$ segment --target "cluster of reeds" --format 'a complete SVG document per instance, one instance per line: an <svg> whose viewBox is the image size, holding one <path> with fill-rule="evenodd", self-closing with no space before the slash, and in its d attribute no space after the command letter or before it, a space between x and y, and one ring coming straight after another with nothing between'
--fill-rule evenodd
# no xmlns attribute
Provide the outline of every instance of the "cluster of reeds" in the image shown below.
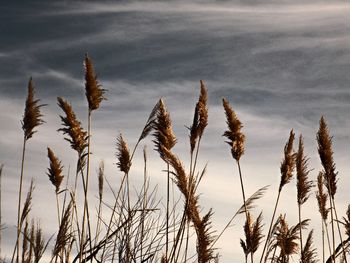
<svg viewBox="0 0 350 263"><path fill-rule="evenodd" d="M153 108L135 145L131 151L124 136L120 133L116 139L116 162L121 178L116 189L115 182L109 182L104 173L104 161L100 162L97 173L98 189L98 206L96 216L91 207L91 194L89 188L89 182L91 178L92 120L92 113L100 108L106 92L98 82L91 59L87 54L84 61L85 69L85 91L87 102L87 130L85 130L69 102L61 97L57 98L58 106L64 112L60 117L62 126L58 131L63 133L70 146L77 154L74 184L69 184L69 172L65 174L64 166L52 148L46 147L49 162L47 171L48 179L54 187L58 229L50 239L44 240L42 228L39 221L30 218L34 185L33 180L22 207L22 194L26 146L29 139L32 138L38 126L44 123L41 109L44 105L34 98L34 88L32 79L29 80L28 93L22 124L24 135L19 186L16 242L13 252L11 262L36 262L43 261L44 254L48 247L52 248L51 254L46 251L45 260L52 262L135 262L220 262L215 245L236 217L243 214L245 218L244 231L244 238L232 239L233 247L240 243L244 253L241 261L279 262L286 263L296 259L303 263L319 262L313 243L314 230L310 230L306 237L304 232L311 221L302 217L302 207L308 200L315 184L311 178L302 135L299 138L298 150L294 151L295 134L293 130L289 134L280 168L280 183L277 189L277 195L268 230L264 229L263 211L254 216L254 203L264 195L269 186L262 187L250 196L246 193L240 161L244 154L245 140L243 125L227 99L223 98L223 113L226 117L227 130L223 133L237 167L242 199L242 205L230 219L223 231L217 232L212 229L213 209L201 207L198 188L206 172L206 167L198 167L200 144L208 123L207 90L203 81L200 81L200 94L194 110L193 121L189 128L189 166L186 170L183 160L173 150L177 142L169 112L163 99L159 100ZM335 199L338 175L333 157L332 139L323 116L317 134L318 151L323 169L318 174L316 196L322 223L322 262L346 262L349 256L350 236L350 205L343 219L338 216ZM153 136L154 147L166 165L165 175L166 189L158 192L157 187L151 187L147 169L147 149L143 149L144 171L142 188L132 193L132 168L133 160L141 141L150 135ZM291 227L287 222L287 214L282 214L275 219L280 198L285 185L296 175L296 209L299 221ZM105 192L108 188L114 199L106 201ZM158 194L165 196L163 206ZM2 169L1 165L0 170L0 184ZM82 191L77 187L82 184ZM83 200L82 205L77 200ZM175 194L174 187L178 190Z"/></svg>

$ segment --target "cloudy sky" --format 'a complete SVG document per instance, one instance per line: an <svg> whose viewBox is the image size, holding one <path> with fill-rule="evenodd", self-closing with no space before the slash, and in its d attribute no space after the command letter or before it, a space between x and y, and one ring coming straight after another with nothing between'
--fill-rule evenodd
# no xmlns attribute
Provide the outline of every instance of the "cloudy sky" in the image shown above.
<svg viewBox="0 0 350 263"><path fill-rule="evenodd" d="M220 231L241 203L240 189L237 170L222 136L226 128L221 101L224 96L229 100L243 123L246 136L246 154L241 158L247 195L265 185L270 185L270 189L254 211L255 216L263 209L266 226L271 218L272 203L280 180L279 168L284 145L291 129L305 137L305 150L310 159L311 178L315 179L320 168L315 137L321 115L325 116L333 136L335 157L339 174L339 190L336 197L340 215L344 215L348 203L350 128L349 116L350 108L350 5L345 1L332 2L308 1L238 1L180 1L166 2L41 1L2 3L0 23L0 121L1 125L0 150L0 162L5 164L2 181L2 220L7 226L3 232L2 255L9 257L13 248L23 132L20 123L23 113L28 80L32 75L36 90L36 96L49 106L43 108L45 124L39 127L37 134L29 141L24 188L27 189L31 178L35 179L36 188L34 194L33 217L40 218L47 235L53 234L56 222L54 192L46 174L47 165L46 147L50 145L63 161L66 174L73 165L75 155L57 131L60 127L56 97L62 96L71 102L78 116L86 126L86 102L84 97L83 60L86 51L92 57L100 82L108 92L100 108L93 116L93 172L102 158L105 162L108 179L118 181L121 176L115 165L115 141L119 132L123 133L130 146L133 147L150 111L159 98L163 98L170 112L178 142L174 149L188 168L188 130L199 91L199 79L205 80L209 98L209 124L203 139L199 164L202 168L208 162L207 173L200 188L200 201L204 212L212 207L214 211L214 229ZM244 261L238 239L244 234L242 228L243 218L238 218L217 244L222 262ZM154 151L151 138L144 141L148 148L151 184L159 184L160 198L164 187L164 165ZM283 191L279 213L287 213L287 220L292 224L297 224L295 185L293 180ZM320 244L320 227L315 198L313 194L305 209L305 217L314 219L311 227L316 229L316 244ZM136 187L142 179L141 149L131 170L131 178ZM91 191L96 190L96 178L92 178Z"/></svg>

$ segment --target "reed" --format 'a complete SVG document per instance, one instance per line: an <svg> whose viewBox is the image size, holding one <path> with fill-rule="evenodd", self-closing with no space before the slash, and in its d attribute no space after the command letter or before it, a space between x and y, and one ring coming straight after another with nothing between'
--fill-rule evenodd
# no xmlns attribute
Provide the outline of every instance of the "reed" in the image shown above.
<svg viewBox="0 0 350 263"><path fill-rule="evenodd" d="M240 161L245 151L245 136L242 123L227 100L222 100L227 128L223 135L229 147L233 160L237 165L243 203L235 212L221 232L216 232L213 227L213 209L203 209L199 184L203 182L207 172L207 165L199 167L199 158L203 136L208 124L208 93L204 81L200 81L199 95L195 105L192 122L189 128L189 154L187 159L175 154L174 147L177 141L173 131L172 122L164 101L160 99L153 108L131 151L124 137L120 132L116 140L116 167L121 175L119 183L109 181L109 176L104 174L104 162L99 163L96 195L96 213L89 212L93 194L89 189L89 179L91 175L92 129L92 113L99 108L105 97L105 91L97 79L91 58L86 54L84 61L85 71L85 91L88 112L87 127L85 131L68 101L58 97L56 102L63 113L60 117L62 125L59 130L72 149L77 153L76 174L74 184L63 172L64 168L60 160L51 148L47 147L49 163L46 173L55 190L58 227L57 232L49 238L45 236L39 220L32 218L34 184L32 180L25 200L22 205L22 190L26 144L43 122L39 100L34 98L34 88L31 78L28 84L28 92L22 124L24 134L22 152L16 239L11 262L31 263L48 261L44 255L53 263L102 262L190 262L206 263L219 262L220 257L216 248L219 240L239 215L245 214L244 235L240 242L246 262L254 263L254 256L262 250L260 261L285 263L295 261L306 263L318 262L316 250L313 243L313 239L318 230L305 232L310 220L303 218L302 207L311 197L313 183L310 177L309 160L304 151L304 139L300 135L298 150L295 154L293 148L295 135L292 129L284 148L284 154L280 167L280 178L277 195L272 216L267 234L263 233L264 222L262 212L258 214L253 211L259 201L267 191L268 186L260 188L250 197L246 195ZM323 116L316 137L322 169L317 178L316 198L322 222L322 262L346 262L350 245L350 204L341 222L336 209L335 195L340 184L333 155L332 138ZM157 153L166 164L167 183L166 208L162 207L162 198L158 196L158 186L152 187L151 177L147 175L149 162L145 146L143 150L143 170L131 169L140 144L150 133ZM275 218L282 190L291 182L296 167L297 202L298 222L290 225L285 214ZM142 186L138 189L133 189L133 181L139 173L142 177ZM78 176L81 176L83 192L78 196ZM335 222L337 224L340 243L336 243ZM53 236L55 238L49 252L45 252ZM1 178L2 166L0 166L0 213L1 209ZM109 190L113 197L110 201L105 193ZM174 186L170 194L170 183ZM64 198L58 195L64 192ZM264 238L264 247L260 246ZM65 187L61 186L65 179ZM327 228L331 224L331 231Z"/></svg>
<svg viewBox="0 0 350 263"><path fill-rule="evenodd" d="M35 98L35 90L32 78L30 78L28 84L28 89L27 98L25 104L25 108L23 118L21 122L24 134L22 150L21 167L19 187L18 201L17 218L17 230L16 245L15 249L17 250L16 259L16 263L20 262L19 261L19 257L20 253L19 249L20 243L20 235L21 231L20 224L20 220L21 214L20 216L22 197L22 189L24 173L24 165L26 148L26 144L29 139L33 137L34 133L37 133L36 128L44 123L42 117L41 108L46 104L39 104L40 100ZM10 261L13 262L14 258Z"/></svg>
<svg viewBox="0 0 350 263"><path fill-rule="evenodd" d="M322 116L319 123L319 129L316 137L318 145L318 151L319 155L324 171L324 180L327 191L329 196L330 208L331 219L332 241L333 255L335 252L335 238L334 221L336 222L339 236L340 240L340 244L342 244L343 240L339 224L335 202L335 195L337 191L337 178L338 172L336 172L336 167L333 156L332 142L332 138L329 134L329 130L326 122L324 117ZM347 261L344 247L342 247L343 256L346 263Z"/></svg>
<svg viewBox="0 0 350 263"><path fill-rule="evenodd" d="M156 149L160 155L160 156L167 164L167 183L166 206L166 253L165 251L166 258L168 258L169 244L169 229L170 197L170 177L169 164L165 158L165 152L170 150L176 143L176 138L174 134L172 129L172 125L169 112L167 110L163 100L159 100L159 107L156 116L156 120L153 127L154 131L153 135L155 139L153 140L156 146Z"/></svg>
<svg viewBox="0 0 350 263"><path fill-rule="evenodd" d="M304 147L303 138L300 134L299 141L299 145L298 150L296 154L296 168L297 190L297 197L298 209L299 225L302 221L302 216L301 209L302 205L309 199L311 189L312 189L313 185L312 181L308 177L309 171L307 166L308 164L308 158L304 154ZM300 238L301 257L301 261L304 262L304 255L302 250L303 246L302 232L302 228L300 228L300 235L299 240ZM309 242L311 242L311 238L310 236Z"/></svg>
<svg viewBox="0 0 350 263"><path fill-rule="evenodd" d="M263 261L265 251L267 247L267 245L271 237L272 229L274 220L282 189L287 183L289 183L292 178L294 167L295 169L295 155L293 152L293 144L295 135L292 129L290 132L289 138L284 148L284 158L281 163L280 170L281 174L281 178L277 196L275 203L274 209L267 236L261 256L260 261L260 263Z"/></svg>
<svg viewBox="0 0 350 263"><path fill-rule="evenodd" d="M57 211L58 223L59 228L61 223L60 217L60 213L58 196L61 183L62 183L64 177L62 174L63 166L61 165L61 161L57 158L52 150L49 147L47 148L48 152L48 157L50 162L50 166L48 169L47 176L48 174L49 179L55 188L56 202Z"/></svg>

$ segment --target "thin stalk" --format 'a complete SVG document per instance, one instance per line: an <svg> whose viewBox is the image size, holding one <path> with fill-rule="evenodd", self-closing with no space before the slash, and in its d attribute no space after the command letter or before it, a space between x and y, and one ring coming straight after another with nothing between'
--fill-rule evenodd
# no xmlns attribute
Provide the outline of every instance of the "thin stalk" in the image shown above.
<svg viewBox="0 0 350 263"><path fill-rule="evenodd" d="M324 231L325 233L324 228L323 219L322 221L322 262L325 263L325 246L324 242L325 244L324 237Z"/></svg>
<svg viewBox="0 0 350 263"><path fill-rule="evenodd" d="M279 201L281 190L279 190L278 193L276 200L276 201L275 205L274 210L270 224L267 237L265 242L262 254L260 259L260 263L262 263L263 258L267 245L268 242L270 238L272 228L276 212Z"/></svg>
<svg viewBox="0 0 350 263"><path fill-rule="evenodd" d="M15 252L17 251L16 258L16 263L20 262L19 261L19 250L20 240L19 238L21 230L20 221L21 213L21 209L22 189L23 182L24 166L25 153L26 145L26 139L24 135L24 137L22 151L21 167L20 182L19 190L18 203L18 211L17 216L18 214L17 221L17 230L16 245L13 254L11 262L12 263L14 259Z"/></svg>
<svg viewBox="0 0 350 263"><path fill-rule="evenodd" d="M202 136L199 136L198 141L196 148L195 158L194 159L194 163L192 162L193 158L193 153L192 151L191 155L190 172L188 190L189 188L192 192L192 184L196 181L195 178L195 171L196 169L199 152L200 144ZM186 230L186 237L185 256L185 263L187 259L189 240L189 233L190 223L187 219ZM190 196L192 196L192 193L190 193ZM187 206L186 204L186 208L187 210ZM186 213L186 211L183 212ZM193 167L192 165L193 163Z"/></svg>
<svg viewBox="0 0 350 263"><path fill-rule="evenodd" d="M61 223L60 216L60 212L59 205L58 194L56 191L56 204L57 212L58 226L60 229L60 221Z"/></svg>
<svg viewBox="0 0 350 263"><path fill-rule="evenodd" d="M335 251L335 237L334 226L333 209L332 203L331 199L332 199L331 195L329 195L330 210L331 216L331 222L332 238L332 250L333 248L331 255L332 253L333 257L334 263L335 261L334 253Z"/></svg>
<svg viewBox="0 0 350 263"><path fill-rule="evenodd" d="M345 250L343 244L343 240L342 235L340 229L339 222L337 214L337 211L335 205L335 201L333 197L331 198L333 205L334 211L336 219L337 226L341 244L342 250L342 251L344 258L345 263L347 263L346 255Z"/></svg>
<svg viewBox="0 0 350 263"><path fill-rule="evenodd" d="M126 248L127 262L130 262L130 234L131 224L132 224L131 220L128 220L127 228L126 235L127 233ZM129 181L129 175L127 172L126 179L126 184L127 190L126 188L127 194L127 198L128 214L128 218L132 217L131 216L130 196Z"/></svg>
<svg viewBox="0 0 350 263"><path fill-rule="evenodd" d="M324 219L323 222L323 223L325 227L327 240L328 244L329 253L330 253L332 260L332 262L335 262L335 259L332 253L332 251L330 243L330 239L328 231L328 228L326 223Z"/></svg>
<svg viewBox="0 0 350 263"><path fill-rule="evenodd" d="M147 162L146 153L146 149L145 147L143 152L144 154L144 169L143 188L143 192L144 192L142 208L142 212L141 217L142 215L141 222L141 236L140 253L140 259L141 263L142 263L143 257L143 246L144 228L145 212L147 205L147 191L146 187L147 177Z"/></svg>
<svg viewBox="0 0 350 263"><path fill-rule="evenodd" d="M303 260L303 255L302 251L303 249L302 234L302 227L299 228L300 240L300 245L301 259L301 263L305 262ZM299 224L301 227L301 205L298 201L298 210Z"/></svg>
<svg viewBox="0 0 350 263"><path fill-rule="evenodd" d="M101 223L102 209L102 199L100 199L99 202L98 210L98 214L96 226L95 241L95 242L94 246L98 245L97 244L98 239L101 227Z"/></svg>
<svg viewBox="0 0 350 263"><path fill-rule="evenodd" d="M243 201L245 213L246 219L248 222L248 211L246 205L246 201L244 187L242 175L240 164L239 160L237 160L237 162L239 173L241 189ZM253 255L251 252L251 262L253 263Z"/></svg>
<svg viewBox="0 0 350 263"><path fill-rule="evenodd" d="M65 209L67 194L69 180L70 174L70 166L69 164L68 171L66 179L65 193L64 194L63 203L61 217L63 217Z"/></svg>
<svg viewBox="0 0 350 263"><path fill-rule="evenodd" d="M91 133L91 122L92 120L91 111L89 108L88 113L88 137L87 154L86 175L86 179L84 183L84 176L82 171L81 170L83 180L84 192L84 208L83 217L81 237L80 252L80 257L79 262L83 261L82 260L82 256L83 248L85 240L84 241L85 235L85 222L86 220L88 224L89 240L90 250L92 250L91 235L90 220L88 206L88 188L90 169L90 165Z"/></svg>
<svg viewBox="0 0 350 263"><path fill-rule="evenodd" d="M120 194L122 190L124 184L126 180L126 173L125 173L122 179L121 184L118 191L117 195L115 197L115 203L113 207L112 213L110 219L107 229L106 237L108 237L111 230L111 228L112 222L117 205ZM106 248L107 242L106 242L103 247L101 258L101 262L104 262L104 256Z"/></svg>
<svg viewBox="0 0 350 263"><path fill-rule="evenodd" d="M169 233L169 214L170 190L170 167L168 161L167 164L167 193L166 216L166 258L168 261L168 251Z"/></svg>

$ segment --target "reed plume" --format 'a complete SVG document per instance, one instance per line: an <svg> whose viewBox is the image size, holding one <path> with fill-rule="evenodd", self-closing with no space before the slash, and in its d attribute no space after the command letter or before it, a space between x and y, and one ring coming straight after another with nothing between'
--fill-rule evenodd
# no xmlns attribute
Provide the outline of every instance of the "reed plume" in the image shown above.
<svg viewBox="0 0 350 263"><path fill-rule="evenodd" d="M236 161L239 161L241 157L244 153L244 147L245 135L240 131L243 126L241 122L237 117L231 106L230 106L228 101L224 98L223 101L223 106L225 111L226 117L226 122L228 126L228 130L224 132L223 136L224 136L229 140L225 142L231 147L231 153L233 157Z"/></svg>
<svg viewBox="0 0 350 263"><path fill-rule="evenodd" d="M131 166L130 152L127 144L122 135L120 133L117 139L117 151L116 156L118 160L117 165L120 170L121 171L127 174L128 173Z"/></svg>
<svg viewBox="0 0 350 263"><path fill-rule="evenodd" d="M48 169L47 176L48 174L49 179L55 188L56 201L57 211L58 222L58 226L60 226L60 213L58 197L60 186L64 177L62 174L63 167L60 160L55 155L53 151L48 147L47 149L48 151L48 157L50 162L50 166Z"/></svg>
<svg viewBox="0 0 350 263"><path fill-rule="evenodd" d="M281 172L281 179L279 189L280 192L282 190L283 186L290 182L290 179L291 181L293 175L293 171L295 167L295 155L293 152L293 144L295 136L295 135L292 129L287 143L285 146L284 151L284 158L281 164L280 170Z"/></svg>
<svg viewBox="0 0 350 263"><path fill-rule="evenodd" d="M152 141L156 144L156 149L160 155L162 159L164 159L164 155L162 151L163 148L169 150L171 150L176 143L176 138L174 134L172 129L172 125L169 112L168 112L164 103L162 99L159 102L159 107L156 116L156 121L152 124L154 124L154 128L153 126L154 131L153 135L155 139Z"/></svg>
<svg viewBox="0 0 350 263"><path fill-rule="evenodd" d="M327 220L329 211L331 211L326 207L327 199L327 195L328 194L324 193L323 187L324 183L324 173L322 172L320 172L317 178L317 187L318 191L316 193L316 197L318 204L319 211L322 218L325 222Z"/></svg>
<svg viewBox="0 0 350 263"><path fill-rule="evenodd" d="M34 263L38 263L42 257L50 241L50 239L45 243L44 237L43 236L42 229L39 222L37 225L35 229L34 230L34 245L33 249L34 255Z"/></svg>
<svg viewBox="0 0 350 263"><path fill-rule="evenodd" d="M332 138L329 134L329 130L323 115L320 120L319 127L317 134L318 151L321 161L322 165L324 169L325 185L329 193L330 197L334 198L337 188L337 174L333 157L332 142Z"/></svg>
<svg viewBox="0 0 350 263"><path fill-rule="evenodd" d="M40 109L42 107L46 105L44 104L38 105L38 104L40 100L34 98L35 92L33 83L32 78L29 79L28 88L28 92L26 101L24 114L22 122L22 128L24 132L24 136L25 140L27 140L31 138L36 131L35 128L40 125L44 123L43 118L42 120L43 115L41 114Z"/></svg>
<svg viewBox="0 0 350 263"><path fill-rule="evenodd" d="M279 220L279 224L277 227L275 235L276 243L280 250L279 261L277 262L288 262L289 257L293 254L296 254L298 250L298 245L297 241L299 237L298 233L300 228L305 228L310 220L304 220L296 225L291 227L289 227L284 214L284 216L280 215Z"/></svg>
<svg viewBox="0 0 350 263"><path fill-rule="evenodd" d="M64 250L69 244L72 238L73 238L72 233L70 230L70 225L71 227L70 221L72 210L72 201L70 201L65 211L60 224L58 233L57 234L56 240L52 254L52 259L51 261L56 258L56 262L58 257L61 257L61 262L63 262L63 254Z"/></svg>
<svg viewBox="0 0 350 263"><path fill-rule="evenodd" d="M21 215L20 223L20 227L22 227L22 226L30 212L32 207L32 197L34 190L34 184L32 179L31 182L27 195L23 208Z"/></svg>
<svg viewBox="0 0 350 263"><path fill-rule="evenodd" d="M84 62L85 70L85 83L86 97L88 102L89 110L90 112L99 108L100 104L102 100L106 99L104 96L105 90L101 88L102 86L98 83L96 73L95 75L93 64L91 59L86 53Z"/></svg>
<svg viewBox="0 0 350 263"><path fill-rule="evenodd" d="M346 216L347 217L343 217L345 230L346 231L346 235L350 238L350 206L349 204L347 209Z"/></svg>
<svg viewBox="0 0 350 263"><path fill-rule="evenodd" d="M80 158L84 157L85 153L85 149L87 148L87 132L83 130L83 129L74 112L71 105L60 97L57 97L59 107L62 109L66 116L60 116L62 122L63 128L57 129L65 134L69 136L64 138L70 143L72 149L74 149L78 154Z"/></svg>
<svg viewBox="0 0 350 263"><path fill-rule="evenodd" d="M313 230L311 230L308 235L305 245L302 250L302 263L317 263L317 255L316 250L317 249L313 248Z"/></svg>
<svg viewBox="0 0 350 263"><path fill-rule="evenodd" d="M301 207L308 199L310 194L309 193L311 190L313 186L312 180L308 180L308 176L309 172L307 165L308 165L308 160L306 156L304 154L304 148L303 139L302 135L300 135L299 140L299 144L298 151L296 154L296 167L297 189L297 197L298 209L299 223L301 223L302 219L301 211ZM302 230L300 227L300 247L303 248ZM301 249L301 261L304 262L303 256L304 256Z"/></svg>
<svg viewBox="0 0 350 263"><path fill-rule="evenodd" d="M313 184L311 180L309 180L308 175L310 171L307 166L308 166L308 159L304 154L304 147L302 135L300 135L299 140L299 146L298 151L296 155L296 167L297 189L297 200L299 205L301 205L305 203L308 199L310 195L310 192L313 186Z"/></svg>
<svg viewBox="0 0 350 263"><path fill-rule="evenodd" d="M56 195L59 192L60 186L64 177L62 174L63 167L60 160L57 157L52 150L49 147L47 148L48 152L48 157L50 161L50 166L48 169L47 176L48 174L49 179L55 188Z"/></svg>
<svg viewBox="0 0 350 263"><path fill-rule="evenodd" d="M248 211L248 217L245 223L244 228L245 240L244 242L241 238L240 243L244 251L246 257L246 261L249 254L254 254L257 250L260 244L263 237L262 230L262 214L261 212L254 223L254 221L250 213Z"/></svg>
<svg viewBox="0 0 350 263"><path fill-rule="evenodd" d="M207 91L204 83L201 79L200 82L200 93L198 101L196 105L193 120L193 122L189 129L190 131L190 139L191 153L193 153L198 138L201 138L205 129L208 124L208 118L207 97Z"/></svg>

